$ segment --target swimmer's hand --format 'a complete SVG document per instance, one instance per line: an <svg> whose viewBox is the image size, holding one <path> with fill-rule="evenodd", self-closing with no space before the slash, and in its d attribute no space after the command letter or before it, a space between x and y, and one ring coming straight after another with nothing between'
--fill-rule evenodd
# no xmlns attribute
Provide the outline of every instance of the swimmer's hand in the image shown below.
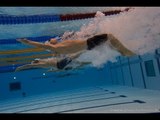
<svg viewBox="0 0 160 120"><path fill-rule="evenodd" d="M28 40L25 38L21 38L16 40L22 43L26 44L30 42L30 40Z"/></svg>
<svg viewBox="0 0 160 120"><path fill-rule="evenodd" d="M29 64L25 64L27 65L20 66L16 68L15 72L20 71L26 69L34 68L32 67L35 65Z"/></svg>
<svg viewBox="0 0 160 120"><path fill-rule="evenodd" d="M17 72L21 70L21 67L17 67L15 70L15 72Z"/></svg>

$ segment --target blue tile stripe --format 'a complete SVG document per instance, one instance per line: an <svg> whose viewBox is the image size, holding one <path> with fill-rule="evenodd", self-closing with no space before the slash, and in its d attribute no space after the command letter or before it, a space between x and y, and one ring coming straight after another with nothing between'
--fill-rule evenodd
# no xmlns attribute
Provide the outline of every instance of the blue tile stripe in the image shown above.
<svg viewBox="0 0 160 120"><path fill-rule="evenodd" d="M4 15L0 15L0 25L13 24L30 24L28 23L32 24L35 23L39 23L54 22L61 21L60 16L61 15L38 15L22 16L18 16Z"/></svg>

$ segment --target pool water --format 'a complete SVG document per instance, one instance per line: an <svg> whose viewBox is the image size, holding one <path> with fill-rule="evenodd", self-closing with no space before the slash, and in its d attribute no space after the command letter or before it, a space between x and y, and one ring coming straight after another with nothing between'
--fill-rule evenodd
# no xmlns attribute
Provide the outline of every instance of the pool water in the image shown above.
<svg viewBox="0 0 160 120"><path fill-rule="evenodd" d="M30 63L33 60L37 58L47 58L52 57L52 52L43 49L25 45L16 41L17 38L27 38L39 42L44 42L52 38L57 37L68 31L80 31L76 33L82 34L84 32L92 33L91 27L96 29L93 33L97 30L95 24L98 24L97 19L91 19L85 19L73 21L69 21L45 23L24 24L6 25L0 25L1 30L0 35L0 113L159 113L160 111L160 48L157 47L159 43L155 34L153 42L158 43L153 47L154 51L143 54L137 55L131 57L117 56L115 61L110 60L106 57L113 57L114 52L107 52L108 56L103 56L101 57L108 60L101 66L87 65L79 69L68 70L56 72L49 72L47 68L37 68L24 70L15 72L15 69L19 66ZM15 15L22 15L22 12L15 12L18 10L27 11L26 15L36 14L38 9L34 8L33 13L25 8L8 8L0 8L0 15L6 14ZM41 9L40 13L51 14L50 12L51 8L38 8ZM100 55L105 55L105 51L103 51L102 46L99 53L94 51L96 54L96 59L100 58ZM93 6L92 10L106 10L106 8L94 8ZM91 11L86 8L80 12ZM111 22L111 16L107 17L107 19ZM54 13L55 11L61 8L53 8ZM70 8L66 13L72 13ZM148 42L147 47L153 44ZM100 26L102 26L104 21L102 20ZM58 13L60 14L64 12L61 10ZM142 25L142 26L147 28L149 26ZM131 43L129 47L133 48ZM142 51L145 50L142 45ZM145 38L149 41L149 37ZM75 13L80 9L79 7ZM88 27L84 25L89 24ZM136 42L135 45L139 46ZM128 33L126 36L131 34ZM147 31L152 31L151 29ZM123 38L120 34L119 36ZM100 61L104 62L105 60ZM113 31L117 34L117 32Z"/></svg>

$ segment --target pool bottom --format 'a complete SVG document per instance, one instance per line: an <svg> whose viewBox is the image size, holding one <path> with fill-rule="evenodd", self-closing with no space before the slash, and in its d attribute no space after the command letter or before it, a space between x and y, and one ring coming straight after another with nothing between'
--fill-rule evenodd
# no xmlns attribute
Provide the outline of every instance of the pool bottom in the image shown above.
<svg viewBox="0 0 160 120"><path fill-rule="evenodd" d="M0 109L0 113L155 113L160 112L160 103L159 105L160 97L160 91L135 88L114 85L112 86L96 86L83 88L72 90L61 92L52 93L28 97L21 99L6 101L0 103L1 108Z"/></svg>

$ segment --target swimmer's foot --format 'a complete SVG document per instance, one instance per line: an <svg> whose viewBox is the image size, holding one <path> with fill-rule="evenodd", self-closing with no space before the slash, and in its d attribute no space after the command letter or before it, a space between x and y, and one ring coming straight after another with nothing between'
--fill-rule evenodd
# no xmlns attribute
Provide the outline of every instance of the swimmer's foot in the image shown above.
<svg viewBox="0 0 160 120"><path fill-rule="evenodd" d="M124 56L129 56L127 57L137 55L135 53L129 50L124 50L126 51L120 51L120 53Z"/></svg>
<svg viewBox="0 0 160 120"><path fill-rule="evenodd" d="M15 70L15 72L17 72L21 70L21 67L17 67Z"/></svg>

